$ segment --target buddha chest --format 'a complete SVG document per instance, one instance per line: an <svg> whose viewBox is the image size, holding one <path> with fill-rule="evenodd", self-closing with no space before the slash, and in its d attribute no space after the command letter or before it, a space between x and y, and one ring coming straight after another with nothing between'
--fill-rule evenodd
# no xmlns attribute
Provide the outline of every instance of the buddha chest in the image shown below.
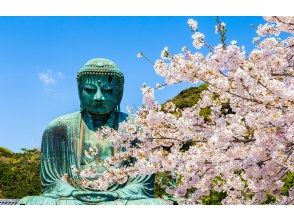
<svg viewBox="0 0 294 220"><path fill-rule="evenodd" d="M86 128L84 129L82 141L83 142L82 146L81 159L81 167L96 166L99 172L103 172L105 169L103 165L104 160L113 155L114 152L113 147L110 143L110 142L105 139L98 139L95 132Z"/></svg>

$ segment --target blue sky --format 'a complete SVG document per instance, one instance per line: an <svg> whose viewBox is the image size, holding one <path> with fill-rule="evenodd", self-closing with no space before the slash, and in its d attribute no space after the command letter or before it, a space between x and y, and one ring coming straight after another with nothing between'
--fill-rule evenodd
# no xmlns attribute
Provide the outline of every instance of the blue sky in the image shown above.
<svg viewBox="0 0 294 220"><path fill-rule="evenodd" d="M198 21L200 31L206 34L206 38L212 45L218 43L218 36L214 34L215 17L196 17L190 16L188 17L0 17L0 146L5 146L14 151L18 151L22 148L40 147L41 136L49 122L58 116L79 110L79 102L75 77L77 72L85 62L92 58L101 57L107 58L116 62L125 75L125 88L121 108L123 112L127 106L140 107L142 100L140 88L144 82L152 86L157 82L164 81L156 75L151 64L135 56L140 50L152 60L159 58L161 50L167 45L172 53L180 53L182 46L187 46L193 50L190 30L187 25L187 19L191 17ZM255 35L255 31L249 24L257 25L264 22L262 17L220 17L228 26L228 41L237 40L239 45L244 45L248 51L253 47L251 40ZM179 93L182 89L191 86L185 84L160 90L155 94L158 101L163 102Z"/></svg>

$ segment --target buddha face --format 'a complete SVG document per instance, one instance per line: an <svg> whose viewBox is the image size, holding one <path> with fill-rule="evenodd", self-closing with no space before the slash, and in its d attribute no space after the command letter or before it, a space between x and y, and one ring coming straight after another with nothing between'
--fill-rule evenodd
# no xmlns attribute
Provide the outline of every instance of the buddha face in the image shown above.
<svg viewBox="0 0 294 220"><path fill-rule="evenodd" d="M81 79L79 86L79 91L81 106L85 109L90 113L97 114L107 114L113 111L121 101L122 89L120 85L118 77L110 75L84 75Z"/></svg>

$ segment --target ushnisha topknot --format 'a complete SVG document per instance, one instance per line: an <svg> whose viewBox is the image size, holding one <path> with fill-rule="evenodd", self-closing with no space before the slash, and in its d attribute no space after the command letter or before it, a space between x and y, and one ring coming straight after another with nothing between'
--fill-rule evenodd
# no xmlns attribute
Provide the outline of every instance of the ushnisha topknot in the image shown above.
<svg viewBox="0 0 294 220"><path fill-rule="evenodd" d="M77 81L80 82L81 77L84 75L110 75L117 76L119 79L121 84L123 85L124 83L124 76L123 74L118 67L113 61L103 58L94 58L96 59L89 60L80 70L77 74Z"/></svg>

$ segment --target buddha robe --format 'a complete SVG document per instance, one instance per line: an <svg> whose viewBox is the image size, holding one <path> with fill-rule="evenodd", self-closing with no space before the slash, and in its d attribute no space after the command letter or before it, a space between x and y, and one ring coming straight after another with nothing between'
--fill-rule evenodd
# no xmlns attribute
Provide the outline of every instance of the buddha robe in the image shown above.
<svg viewBox="0 0 294 220"><path fill-rule="evenodd" d="M44 204L48 205L59 204L66 204L70 205L77 204L171 204L163 199L154 198L154 175L140 176L133 178L129 178L127 182L123 184L113 184L107 191L116 193L119 195L118 199L109 199L99 202L87 202L79 200L71 196L71 192L74 190L80 190L91 193L95 193L94 190L85 189L81 185L77 184L79 176L73 174L72 167L73 166L80 168L83 155L83 149L80 149L82 137L83 133L87 133L87 131L81 132L83 120L80 111L54 119L49 125L45 131L42 138L41 153L41 178L43 189L43 195L37 196L30 196L22 198L19 202L19 204L28 204L35 205ZM125 121L127 115L123 113L119 113L118 123ZM67 182L64 178L65 175L76 181Z"/></svg>

